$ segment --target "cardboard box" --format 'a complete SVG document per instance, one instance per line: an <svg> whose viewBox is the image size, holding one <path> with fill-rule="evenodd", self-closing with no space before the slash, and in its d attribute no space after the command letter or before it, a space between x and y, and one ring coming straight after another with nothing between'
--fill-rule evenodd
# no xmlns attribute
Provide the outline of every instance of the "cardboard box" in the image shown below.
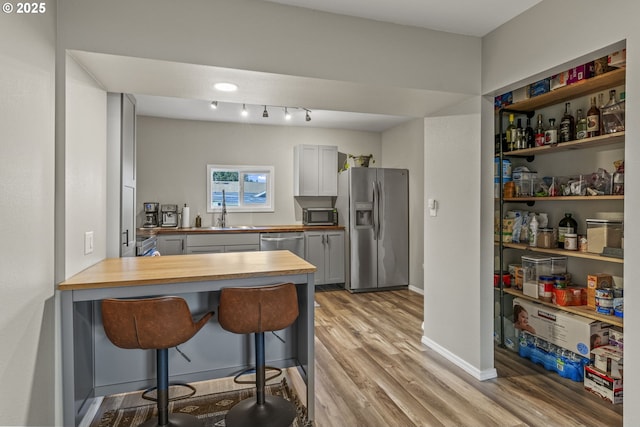
<svg viewBox="0 0 640 427"><path fill-rule="evenodd" d="M613 67L622 67L626 65L626 49L622 49L621 51L618 51L608 55L608 66Z"/></svg>
<svg viewBox="0 0 640 427"><path fill-rule="evenodd" d="M585 357L590 357L591 350L599 345L604 345L608 344L609 329L611 325L590 319L537 303L519 298L515 298L513 302L514 310L514 328L523 330L520 316L522 309L526 310L526 314L530 328L529 332L549 342ZM522 308L516 308L519 304Z"/></svg>
<svg viewBox="0 0 640 427"><path fill-rule="evenodd" d="M585 366L584 385L585 390L590 392L613 404L619 404L623 402L623 379L614 379L600 372L591 366Z"/></svg>
<svg viewBox="0 0 640 427"><path fill-rule="evenodd" d="M541 80L534 83L530 85L530 97L533 97L541 95L550 91L550 78L546 78L546 79Z"/></svg>
<svg viewBox="0 0 640 427"><path fill-rule="evenodd" d="M587 297L587 292L586 288L578 287L568 287L566 288L555 288L553 291L552 302L560 306L575 306L586 305Z"/></svg>
<svg viewBox="0 0 640 427"><path fill-rule="evenodd" d="M516 103L524 101L530 98L530 89L529 85L516 89L512 91L512 99L513 103Z"/></svg>
<svg viewBox="0 0 640 427"><path fill-rule="evenodd" d="M589 274L587 277L587 306L594 309L596 308L595 295L595 290L603 288L610 288L613 284L613 280L612 276L608 274L599 273L597 274Z"/></svg>
<svg viewBox="0 0 640 427"><path fill-rule="evenodd" d="M580 81L588 79L594 76L595 71L594 62L592 61L590 62L568 70L569 75L567 83L569 85L576 83Z"/></svg>
<svg viewBox="0 0 640 427"><path fill-rule="evenodd" d="M550 88L552 91L561 87L563 87L567 85L569 77L569 71L565 71L551 77L550 84Z"/></svg>
<svg viewBox="0 0 640 427"><path fill-rule="evenodd" d="M623 351L623 333L622 329L616 326L614 326L610 328L609 339L609 345L616 347Z"/></svg>
<svg viewBox="0 0 640 427"><path fill-rule="evenodd" d="M623 378L623 353L619 348L609 345L595 348L591 352L594 357L593 364L596 369L612 378Z"/></svg>

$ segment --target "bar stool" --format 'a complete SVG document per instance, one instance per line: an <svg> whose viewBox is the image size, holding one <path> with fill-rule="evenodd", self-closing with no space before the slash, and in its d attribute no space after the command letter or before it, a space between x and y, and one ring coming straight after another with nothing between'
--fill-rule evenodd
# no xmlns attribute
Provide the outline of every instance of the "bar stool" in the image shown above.
<svg viewBox="0 0 640 427"><path fill-rule="evenodd" d="M106 299L102 301L102 316L104 329L111 342L118 347L126 349L156 349L157 391L157 403L157 417L152 418L141 425L142 427L161 426L202 426L202 422L192 415L184 414L169 414L168 407L169 398L168 365L168 348L177 346L191 339L206 323L212 316L214 312L208 312L198 321L194 322L188 306L184 299L172 296L140 299ZM194 388L189 386L193 391L189 396L196 392Z"/></svg>
<svg viewBox="0 0 640 427"><path fill-rule="evenodd" d="M296 408L293 403L279 396L265 395L266 379L264 332L280 330L290 326L299 315L296 287L292 282L270 286L231 288L222 288L220 295L218 319L222 329L238 334L255 334L256 386L256 399L245 399L230 409L225 418L227 427L255 427L259 426L282 427L291 425L296 415Z"/></svg>

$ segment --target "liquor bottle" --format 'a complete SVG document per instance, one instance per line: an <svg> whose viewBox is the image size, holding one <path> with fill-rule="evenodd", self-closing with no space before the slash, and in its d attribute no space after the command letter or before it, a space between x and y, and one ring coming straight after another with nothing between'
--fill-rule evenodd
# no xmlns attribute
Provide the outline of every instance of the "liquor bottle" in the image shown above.
<svg viewBox="0 0 640 427"><path fill-rule="evenodd" d="M555 119L551 118L553 119L549 119L549 127L545 132L545 143L546 145L550 145L557 144L558 142L558 130L556 126L555 125Z"/></svg>
<svg viewBox="0 0 640 427"><path fill-rule="evenodd" d="M522 128L517 128L516 131L515 148L518 149L522 149L526 148L526 143L524 135L524 132Z"/></svg>
<svg viewBox="0 0 640 427"><path fill-rule="evenodd" d="M587 113L587 138L595 137L600 135L600 110L596 104L596 98L595 96L591 98L591 104L590 108Z"/></svg>
<svg viewBox="0 0 640 427"><path fill-rule="evenodd" d="M526 127L524 131L525 139L525 144L526 148L533 148L535 145L535 136L533 128L531 126L531 119L527 117Z"/></svg>
<svg viewBox="0 0 640 427"><path fill-rule="evenodd" d="M559 136L559 142L568 142L575 139L575 120L571 113L570 102L566 102L565 105L565 112L562 118L560 123Z"/></svg>
<svg viewBox="0 0 640 427"><path fill-rule="evenodd" d="M618 114L620 107L616 99L616 90L612 88L609 92L609 100L605 106L601 110L602 116L603 134L609 134L618 131L618 125L619 121Z"/></svg>
<svg viewBox="0 0 640 427"><path fill-rule="evenodd" d="M509 147L509 151L514 149L513 145L515 141L515 130L516 128L514 124L514 115L510 113L509 118L509 124L506 129L505 134L506 132L507 146Z"/></svg>
<svg viewBox="0 0 640 427"><path fill-rule="evenodd" d="M559 222L558 233L558 248L564 249L565 234L577 233L577 224L576 220L572 218L572 213L564 213L565 217Z"/></svg>
<svg viewBox="0 0 640 427"><path fill-rule="evenodd" d="M604 135L604 129L602 117L602 111L605 105L604 100L604 93L600 93L598 96L598 102L600 113L600 135Z"/></svg>
<svg viewBox="0 0 640 427"><path fill-rule="evenodd" d="M576 139L578 140L583 139L587 137L587 120L583 115L582 109L578 109L577 111L576 122Z"/></svg>
<svg viewBox="0 0 640 427"><path fill-rule="evenodd" d="M545 145L545 130L544 128L542 114L539 114L538 117L537 122L537 126L534 135L535 145L536 147Z"/></svg>

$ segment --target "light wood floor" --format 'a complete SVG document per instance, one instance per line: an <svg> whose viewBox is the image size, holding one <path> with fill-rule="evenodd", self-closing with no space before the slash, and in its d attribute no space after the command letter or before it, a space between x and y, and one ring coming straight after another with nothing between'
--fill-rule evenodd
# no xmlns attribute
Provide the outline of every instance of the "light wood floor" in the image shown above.
<svg viewBox="0 0 640 427"><path fill-rule="evenodd" d="M497 379L480 382L421 343L423 311L423 296L408 290L352 294L343 290L317 291L316 326L316 410L315 423L317 427L451 426L622 426L622 405L611 405L583 390L583 384L563 378L507 350L496 348Z"/></svg>
<svg viewBox="0 0 640 427"><path fill-rule="evenodd" d="M622 405L611 405L584 391L583 384L565 379L507 350L496 348L497 379L480 382L421 343L423 312L423 296L408 290L352 294L344 290L333 288L316 291L315 327L316 377L315 427L359 427L460 426L478 427L491 426L517 427L524 426L622 426ZM201 395L245 386L236 385L228 378L194 384ZM149 403L141 400L138 393L111 396L108 408ZM286 372L290 384L297 389L299 395L304 401L305 387L294 368Z"/></svg>

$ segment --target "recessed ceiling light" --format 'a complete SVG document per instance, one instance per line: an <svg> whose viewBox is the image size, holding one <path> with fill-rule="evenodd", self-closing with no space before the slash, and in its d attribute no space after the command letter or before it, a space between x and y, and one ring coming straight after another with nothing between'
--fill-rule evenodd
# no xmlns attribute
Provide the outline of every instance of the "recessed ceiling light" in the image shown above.
<svg viewBox="0 0 640 427"><path fill-rule="evenodd" d="M217 90L225 92L233 92L237 90L239 86L233 83L225 82L214 83L214 88Z"/></svg>

